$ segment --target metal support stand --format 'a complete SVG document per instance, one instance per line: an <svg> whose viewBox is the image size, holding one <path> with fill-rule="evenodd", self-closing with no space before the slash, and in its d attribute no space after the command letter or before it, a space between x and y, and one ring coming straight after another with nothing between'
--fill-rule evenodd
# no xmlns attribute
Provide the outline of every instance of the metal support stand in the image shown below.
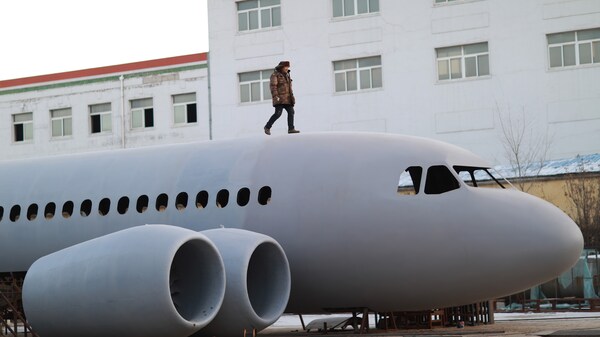
<svg viewBox="0 0 600 337"><path fill-rule="evenodd" d="M303 331L306 331L306 327L304 322L302 314L297 315L299 316L301 323Z"/></svg>
<svg viewBox="0 0 600 337"><path fill-rule="evenodd" d="M22 301L22 292L21 288L23 283L24 275L18 277L12 273L0 275L0 329L3 325L5 333L10 332L11 335L17 337L19 323L21 323L24 329L23 336L27 337L29 333L34 337L39 337L39 335L31 328L23 314ZM9 319L13 324L13 329L9 325Z"/></svg>

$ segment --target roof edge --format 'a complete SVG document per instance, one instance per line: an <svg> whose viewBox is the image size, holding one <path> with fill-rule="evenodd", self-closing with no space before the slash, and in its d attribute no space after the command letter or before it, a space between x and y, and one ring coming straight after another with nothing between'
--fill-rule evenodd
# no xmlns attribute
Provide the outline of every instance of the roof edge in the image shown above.
<svg viewBox="0 0 600 337"><path fill-rule="evenodd" d="M41 83L66 80L124 72L133 71L142 69L162 67L189 63L202 62L207 62L207 52L156 59L101 67L41 75L0 81L0 88L7 88Z"/></svg>

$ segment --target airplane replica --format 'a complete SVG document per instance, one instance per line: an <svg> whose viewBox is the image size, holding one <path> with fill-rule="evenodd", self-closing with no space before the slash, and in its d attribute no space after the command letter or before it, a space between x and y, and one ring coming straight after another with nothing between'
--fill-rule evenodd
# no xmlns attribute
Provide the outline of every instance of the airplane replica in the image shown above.
<svg viewBox="0 0 600 337"><path fill-rule="evenodd" d="M381 312L423 310L467 304L511 294L552 279L576 263L584 243L578 226L563 212L547 202L514 189L491 175L488 163L464 149L438 141L400 135L361 133L319 133L194 143L9 161L0 163L0 272L26 272L23 288L23 305L29 323L42 336L240 336L245 331L263 330L285 313L323 313L360 308ZM482 179L493 183L497 188L481 187Z"/></svg>

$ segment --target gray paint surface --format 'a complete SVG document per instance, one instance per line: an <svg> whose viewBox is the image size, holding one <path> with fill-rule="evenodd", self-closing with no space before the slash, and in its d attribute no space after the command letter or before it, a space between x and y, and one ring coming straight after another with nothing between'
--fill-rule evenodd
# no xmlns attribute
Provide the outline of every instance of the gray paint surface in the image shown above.
<svg viewBox="0 0 600 337"><path fill-rule="evenodd" d="M153 223L168 224L198 231L222 227L245 229L270 236L280 244L288 258L291 275L291 290L287 312L312 313L335 309L366 307L379 311L427 309L468 303L513 293L550 279L567 269L577 260L583 244L581 233L573 221L551 204L515 190L474 188L460 182L460 188L443 194L404 196L397 193L399 175L409 166L422 166L424 170L433 165L489 167L487 163L466 150L437 141L399 135L358 133L323 133L186 144L5 162L0 165L0 206L5 209L0 224L0 272L25 270L40 257L74 244L131 227ZM66 220L59 213L50 221L40 214L47 202L56 202L58 210L66 200L75 203L75 214ZM264 185L272 189L271 201L266 206L257 203L257 193ZM195 195L203 189L210 194L207 208L199 209L194 206ZM189 193L188 207L182 211L175 209L175 198L180 191ZM150 208L141 215L134 208L139 195L149 196ZM158 212L153 205L160 193L169 194L167 211ZM242 207L236 203L237 192L242 188L250 189L250 202ZM228 206L216 207L215 197L222 188L230 192ZM111 209L107 216L98 215L97 207L102 198L111 198ZM116 211L116 203L123 195L130 198L129 210L123 215ZM84 199L92 200L93 212L85 218L79 214L79 206ZM30 222L24 213L33 202L41 208L37 218ZM15 222L8 219L12 205L21 205L21 217Z"/></svg>

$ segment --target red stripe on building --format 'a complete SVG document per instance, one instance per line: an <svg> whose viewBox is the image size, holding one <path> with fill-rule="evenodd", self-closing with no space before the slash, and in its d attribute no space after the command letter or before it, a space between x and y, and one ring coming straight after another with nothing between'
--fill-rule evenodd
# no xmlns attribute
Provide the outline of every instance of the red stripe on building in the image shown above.
<svg viewBox="0 0 600 337"><path fill-rule="evenodd" d="M207 59L207 53L194 54L179 56L151 60L101 67L72 71L43 75L6 80L0 81L0 88L5 88L47 82L66 80L78 78L96 76L151 68L164 67L206 61Z"/></svg>

